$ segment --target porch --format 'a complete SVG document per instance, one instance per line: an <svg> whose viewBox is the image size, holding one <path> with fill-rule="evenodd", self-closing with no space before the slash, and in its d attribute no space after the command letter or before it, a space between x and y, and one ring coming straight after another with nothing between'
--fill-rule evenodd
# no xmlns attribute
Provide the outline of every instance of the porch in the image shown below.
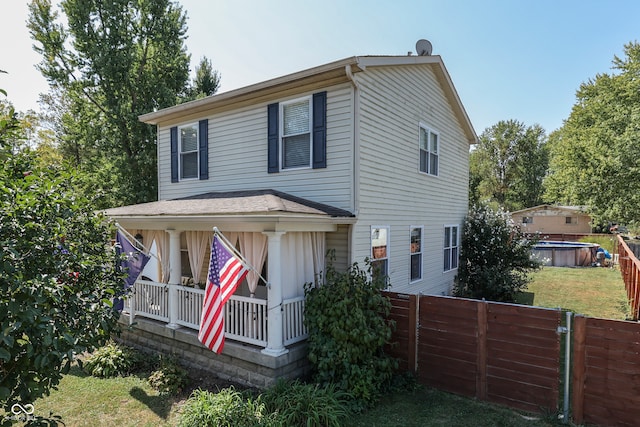
<svg viewBox="0 0 640 427"><path fill-rule="evenodd" d="M137 280L129 297L125 301L124 313L131 325L139 318L153 319L171 329L186 328L198 332L200 323L204 293L203 289L173 284L162 283L146 280ZM224 308L225 336L226 340L231 340L267 349L269 333L267 299L233 295ZM286 347L304 340L309 337L304 322L304 298L303 296L283 300L281 305L282 325L282 344Z"/></svg>
<svg viewBox="0 0 640 427"><path fill-rule="evenodd" d="M156 254L142 272L141 279L135 282L120 320L123 325L121 340L142 349L173 354L188 366L213 372L217 376L259 387L268 387L280 378L296 378L304 375L309 369L306 350L307 331L303 323L304 303L304 284L316 281L325 269L325 256L327 249L338 249L342 256L334 266L348 266L349 227L356 222L355 216L347 211L273 190L251 190L204 194L109 209L105 213L142 244L140 248ZM218 228L230 243L257 271L249 273L224 307L225 345L221 354L214 353L200 343L197 337L208 270L213 226Z"/></svg>

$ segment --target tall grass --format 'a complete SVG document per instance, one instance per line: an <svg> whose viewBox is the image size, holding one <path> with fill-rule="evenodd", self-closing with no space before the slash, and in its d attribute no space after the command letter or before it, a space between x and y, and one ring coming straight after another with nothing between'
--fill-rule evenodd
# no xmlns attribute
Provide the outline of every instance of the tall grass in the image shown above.
<svg viewBox="0 0 640 427"><path fill-rule="evenodd" d="M238 427L271 426L276 425L272 422L273 416L268 416L264 404L258 399L247 397L232 387L228 387L216 393L205 390L198 389L194 391L181 410L181 415L178 427Z"/></svg>
<svg viewBox="0 0 640 427"><path fill-rule="evenodd" d="M599 245L610 253L613 254L615 250L616 244L616 239L617 239L616 235L611 234L611 235L587 236L584 237L580 239L579 238L579 242L590 243L594 243Z"/></svg>
<svg viewBox="0 0 640 427"><path fill-rule="evenodd" d="M339 390L333 385L322 387L317 384L306 384L297 380L292 382L279 381L276 385L264 392L262 396L268 410L278 414L278 419L284 426L299 426L303 425L309 427L340 427L349 414L348 404L351 398L348 394Z"/></svg>

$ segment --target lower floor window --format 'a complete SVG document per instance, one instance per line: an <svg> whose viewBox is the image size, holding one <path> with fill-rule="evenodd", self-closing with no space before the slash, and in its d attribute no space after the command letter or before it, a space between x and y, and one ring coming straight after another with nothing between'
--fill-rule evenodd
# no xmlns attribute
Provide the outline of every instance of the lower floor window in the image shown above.
<svg viewBox="0 0 640 427"><path fill-rule="evenodd" d="M382 279L388 276L389 246L389 226L383 226L381 227L371 227L371 264L373 277L377 279Z"/></svg>
<svg viewBox="0 0 640 427"><path fill-rule="evenodd" d="M451 226L445 226L444 233L444 270L445 272L453 270L458 268L459 243L458 242L459 228L456 224Z"/></svg>
<svg viewBox="0 0 640 427"><path fill-rule="evenodd" d="M422 279L422 241L423 227L411 227L410 236L410 280L413 282Z"/></svg>

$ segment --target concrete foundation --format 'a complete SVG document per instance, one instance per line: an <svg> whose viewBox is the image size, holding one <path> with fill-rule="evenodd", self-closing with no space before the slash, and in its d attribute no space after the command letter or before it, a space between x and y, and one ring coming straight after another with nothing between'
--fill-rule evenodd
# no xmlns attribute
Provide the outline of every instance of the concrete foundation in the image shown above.
<svg viewBox="0 0 640 427"><path fill-rule="evenodd" d="M275 357L261 353L263 348L226 340L223 352L218 355L203 346L198 340L196 331L189 328L167 328L165 323L137 317L133 325L128 325L128 317L120 319L122 326L122 332L119 340L125 344L144 351L153 351L175 356L184 366L206 370L220 378L244 385L264 389L276 383L278 379L292 379L304 377L309 373L310 367L307 356L307 343L300 343L290 346L287 353Z"/></svg>

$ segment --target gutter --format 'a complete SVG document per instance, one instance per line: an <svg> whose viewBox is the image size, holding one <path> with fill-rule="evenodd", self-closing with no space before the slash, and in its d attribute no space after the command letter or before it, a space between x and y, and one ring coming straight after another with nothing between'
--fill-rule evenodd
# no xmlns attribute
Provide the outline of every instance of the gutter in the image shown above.
<svg viewBox="0 0 640 427"><path fill-rule="evenodd" d="M354 89L353 95L354 99L353 106L354 110L353 115L353 166L353 212L356 219L359 214L360 184L360 93L361 89L359 84L353 74L351 64L345 65L345 73L352 84ZM355 246L355 234L352 226L350 228L350 242L348 250L350 264L354 262L353 255L353 249ZM364 71L364 66L360 65L358 60L359 68Z"/></svg>

